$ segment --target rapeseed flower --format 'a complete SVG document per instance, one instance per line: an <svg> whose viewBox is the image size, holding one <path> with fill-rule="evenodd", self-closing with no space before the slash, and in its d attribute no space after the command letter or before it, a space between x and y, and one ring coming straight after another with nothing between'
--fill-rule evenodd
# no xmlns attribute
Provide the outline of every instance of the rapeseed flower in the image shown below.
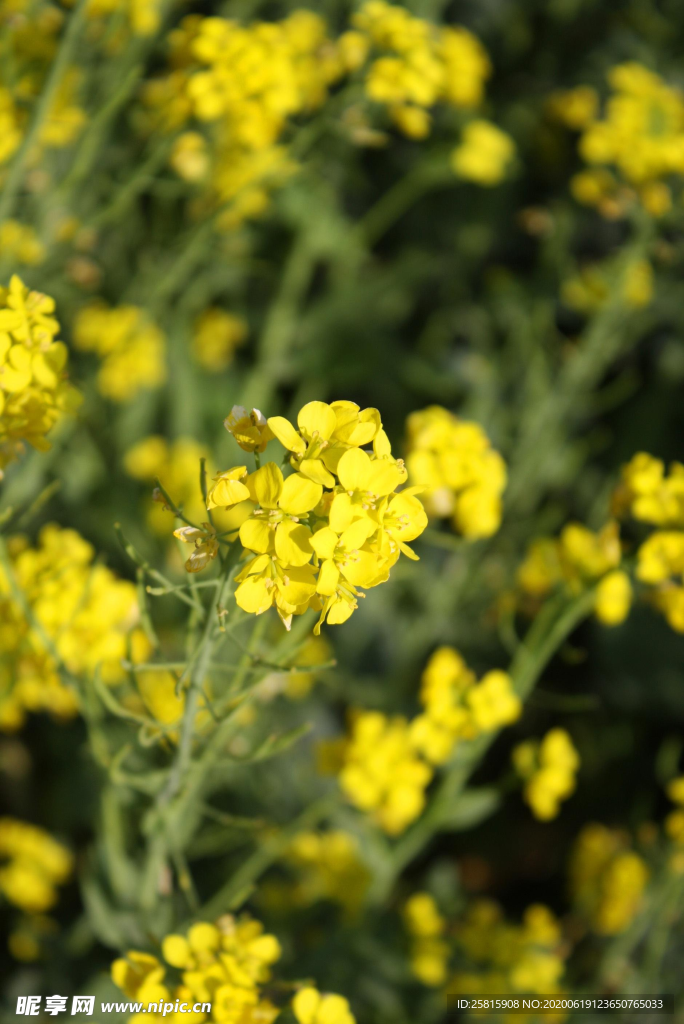
<svg viewBox="0 0 684 1024"><path fill-rule="evenodd" d="M512 723L518 719L522 711L522 703L514 691L510 677L500 670L487 672L478 683L475 674L469 670L460 654L451 647L441 647L435 651L427 665L422 677L420 699L425 710L410 722L412 742L431 765L440 765L449 760L459 740L472 739L484 732L490 732Z"/></svg>
<svg viewBox="0 0 684 1024"><path fill-rule="evenodd" d="M103 396L115 402L129 402L142 390L160 387L166 379L166 340L161 330L149 320L143 310L135 306L122 306L111 308L104 302L96 302L83 308L77 315L74 326L74 344L83 351L94 351L102 361L97 376L98 389Z"/></svg>
<svg viewBox="0 0 684 1024"><path fill-rule="evenodd" d="M391 835L398 835L420 815L425 805L425 790L432 777L432 770L415 752L407 719L399 717L389 719L379 712L359 712L353 721L351 735L344 752L344 764L339 777L341 788L348 798L360 809L369 812L381 827Z"/></svg>
<svg viewBox="0 0 684 1024"><path fill-rule="evenodd" d="M26 443L39 450L48 450L50 446L46 436L62 417L75 412L81 401L80 393L68 382L66 371L68 356L66 345L56 339L60 326L54 316L55 304L52 298L25 287L15 274L8 288L0 287L0 478L5 467L23 452Z"/></svg>
<svg viewBox="0 0 684 1024"><path fill-rule="evenodd" d="M526 781L524 797L536 817L544 821L553 819L558 815L561 802L569 797L575 789L575 778L580 762L577 752L568 733L564 729L556 728L549 731L540 742L527 741L515 747L513 753L513 763L519 775Z"/></svg>
<svg viewBox="0 0 684 1024"><path fill-rule="evenodd" d="M61 677L55 654L72 676L89 678L97 671L106 683L116 683L126 677L121 663L130 650L134 660L143 661L149 653L149 644L138 626L139 614L135 585L119 579L105 566L94 562L94 548L77 533L51 524L41 530L38 545L32 548L22 536L10 538L9 550L13 574L39 628L35 628L15 599L5 573L0 569L0 654L0 728L9 731L22 727L28 712L46 711L59 719L74 717L79 707L76 693ZM45 645L43 633L51 646Z"/></svg>
<svg viewBox="0 0 684 1024"><path fill-rule="evenodd" d="M0 891L7 900L29 914L40 914L50 909L57 901L58 896L57 887L68 881L73 869L73 858L67 848L37 826L11 818L0 818Z"/></svg>
<svg viewBox="0 0 684 1024"><path fill-rule="evenodd" d="M407 465L410 482L423 488L426 509L429 515L438 518L451 517L455 529L469 539L491 536L500 527L502 510L501 498L506 484L506 468L502 457L493 449L483 429L474 422L461 420L442 407L433 406L411 414L407 421Z"/></svg>
<svg viewBox="0 0 684 1024"><path fill-rule="evenodd" d="M616 935L626 930L640 909L649 875L648 869L642 858L628 848L627 838L623 833L609 829L600 824L588 824L581 832L576 840L570 863L570 883L573 896L579 908L588 918L593 929L600 935Z"/></svg>
<svg viewBox="0 0 684 1024"><path fill-rule="evenodd" d="M451 946L444 940L447 923L441 914L433 897L428 892L417 892L404 904L403 913L404 923L411 939L410 963L412 972L424 985L439 986L443 985L447 977L447 966L452 950Z"/></svg>
<svg viewBox="0 0 684 1024"><path fill-rule="evenodd" d="M206 1020L220 1024L270 1024L281 1012L263 991L271 978L271 967L281 956L281 947L276 937L265 932L261 923L246 916L238 918L226 914L214 924L203 922L192 924L185 934L169 934L164 938L161 948L162 960L154 954L133 950L112 963L111 978L127 997L145 1005L146 1019L159 1020L168 1019L160 1004L171 1002L207 1003L209 1007L191 1013L171 1012L171 1019L178 1022L187 1018L191 1024L201 1024ZM341 996L322 996L315 989L301 989L292 1001L292 1010L301 1024L354 1024L353 1016L332 1016L327 1007L349 1006Z"/></svg>
<svg viewBox="0 0 684 1024"><path fill-rule="evenodd" d="M236 349L243 344L247 336L247 325L243 319L218 308L209 308L196 319L192 341L194 358L207 371L220 372L231 364Z"/></svg>
<svg viewBox="0 0 684 1024"><path fill-rule="evenodd" d="M239 540L250 557L237 576L236 601L243 610L258 615L274 606L288 629L293 616L303 614L310 606L321 613L313 633L318 634L324 621L334 624L346 621L357 607L361 590L383 583L401 554L417 558L408 543L420 535L428 520L414 488L396 492L407 478L403 461L394 459L377 410L362 410L352 402L309 403L299 412L297 429L283 417L264 418L260 411L235 407L224 423L243 450L261 453L275 436L286 446L293 471L287 478L273 461L250 473L241 465L218 474L208 494L207 509L230 509L249 499L254 508L239 528ZM204 544L204 539L184 528L176 532L181 539ZM367 453L360 446L373 443L373 452Z"/></svg>

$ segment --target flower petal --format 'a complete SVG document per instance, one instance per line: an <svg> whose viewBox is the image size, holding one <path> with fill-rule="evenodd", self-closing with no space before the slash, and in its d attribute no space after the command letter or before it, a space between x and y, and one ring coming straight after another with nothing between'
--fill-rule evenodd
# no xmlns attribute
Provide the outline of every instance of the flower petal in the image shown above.
<svg viewBox="0 0 684 1024"><path fill-rule="evenodd" d="M280 562L287 566L301 566L310 561L313 553L311 542L311 531L307 526L288 520L280 524L275 530L275 551Z"/></svg>
<svg viewBox="0 0 684 1024"><path fill-rule="evenodd" d="M284 481L278 504L282 510L291 515L301 515L313 509L318 503L322 495L322 486L308 479L300 473L294 473Z"/></svg>
<svg viewBox="0 0 684 1024"><path fill-rule="evenodd" d="M298 425L301 431L310 439L316 434L324 440L328 440L337 427L337 418L333 409L328 404L317 401L313 401L304 406L298 414Z"/></svg>
<svg viewBox="0 0 684 1024"><path fill-rule="evenodd" d="M283 476L278 466L274 462L269 462L247 478L247 483L252 499L264 508L273 509L277 507L279 497L283 488Z"/></svg>
<svg viewBox="0 0 684 1024"><path fill-rule="evenodd" d="M297 432L291 423L285 417L270 417L267 421L268 426L275 436L287 450L299 455L303 455L306 450L307 445Z"/></svg>

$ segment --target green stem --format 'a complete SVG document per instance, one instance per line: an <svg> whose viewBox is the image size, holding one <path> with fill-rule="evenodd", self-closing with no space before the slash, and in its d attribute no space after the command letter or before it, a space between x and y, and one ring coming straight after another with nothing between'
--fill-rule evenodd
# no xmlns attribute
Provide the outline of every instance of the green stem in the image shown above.
<svg viewBox="0 0 684 1024"><path fill-rule="evenodd" d="M299 816L256 850L202 908L200 916L206 919L214 919L226 911L236 909L248 896L254 884L284 853L297 833L312 827L327 816L334 804L329 796L312 804Z"/></svg>
<svg viewBox="0 0 684 1024"><path fill-rule="evenodd" d="M12 214L14 201L20 188L25 167L34 145L39 139L42 128L53 104L63 76L69 65L85 15L87 0L79 0L78 5L70 16L58 50L28 130L13 162L0 197L0 224Z"/></svg>

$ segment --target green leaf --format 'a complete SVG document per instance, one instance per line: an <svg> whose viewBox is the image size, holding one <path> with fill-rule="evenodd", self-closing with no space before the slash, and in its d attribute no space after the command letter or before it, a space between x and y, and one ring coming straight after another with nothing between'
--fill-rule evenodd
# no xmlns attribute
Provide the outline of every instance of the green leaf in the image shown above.
<svg viewBox="0 0 684 1024"><path fill-rule="evenodd" d="M481 787L467 790L461 794L452 806L446 809L441 819L442 829L449 831L460 831L474 828L493 814L501 804L501 795L498 790L493 787Z"/></svg>

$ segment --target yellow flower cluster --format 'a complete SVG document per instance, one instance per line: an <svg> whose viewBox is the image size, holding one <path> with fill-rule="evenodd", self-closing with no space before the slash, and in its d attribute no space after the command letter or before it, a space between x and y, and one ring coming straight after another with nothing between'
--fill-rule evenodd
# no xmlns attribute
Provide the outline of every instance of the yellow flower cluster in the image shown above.
<svg viewBox="0 0 684 1024"><path fill-rule="evenodd" d="M408 476L402 461L394 459L377 409L361 409L352 402L340 401L332 403L310 402L299 411L296 427L283 417L264 418L260 412L234 407L225 425L245 451L261 451L274 435L286 449L293 472L285 478L276 462L269 462L252 473L240 465L217 475L208 497L208 508L230 509L249 499L256 506L240 527L239 539L249 558L237 577L236 603L245 611L259 615L274 606L288 629L292 618L312 608L321 611L314 633L318 634L324 621L334 624L345 622L358 606L359 588L370 588L387 580L391 569L402 553L413 559L417 557L407 543L421 534L428 520L413 487L397 492ZM198 531L183 527L175 532L179 538L195 544L198 555L188 568L202 568L219 550L208 527ZM371 454L363 448L372 444Z"/></svg>
<svg viewBox="0 0 684 1024"><path fill-rule="evenodd" d="M607 217L621 216L632 198L637 197L651 214L658 217L670 209L672 202L669 178L684 174L684 97L678 89L671 87L657 74L637 62L630 62L614 66L607 75L611 93L601 117L594 91L584 86L552 97L551 111L569 126L581 130L579 153L590 168L577 175L572 182L573 193L579 201L596 207Z"/></svg>
<svg viewBox="0 0 684 1024"><path fill-rule="evenodd" d="M467 124L463 130L461 142L453 152L451 162L454 170L458 177L471 181L483 187L492 187L497 185L506 177L515 155L515 144L509 135L495 125L483 119L476 119Z"/></svg>
<svg viewBox="0 0 684 1024"><path fill-rule="evenodd" d="M482 733L490 732L511 724L519 718L522 711L522 703L514 691L510 677L504 671L494 670L486 673L479 682L458 652L450 647L441 647L433 653L424 671L421 682L420 700L425 710L411 722L411 738L415 747L431 765L440 765L449 760L458 741L464 739L472 739Z"/></svg>
<svg viewBox="0 0 684 1024"><path fill-rule="evenodd" d="M407 419L407 466L411 483L425 489L424 502L429 515L438 518L451 517L454 527L469 540L490 536L501 526L502 496L506 483L506 466L500 454L493 449L483 429L476 423L460 419L442 407L433 406L413 413Z"/></svg>
<svg viewBox="0 0 684 1024"><path fill-rule="evenodd" d="M361 810L371 813L374 820L390 835L398 835L421 814L425 804L425 791L432 778L432 768L421 759L412 741L410 725L404 717L388 718L380 712L367 711L354 714L352 730L343 752L343 765L339 775L340 786L350 801Z"/></svg>
<svg viewBox="0 0 684 1024"><path fill-rule="evenodd" d="M8 288L0 287L0 478L5 467L22 452L25 441L41 451L49 449L47 435L62 416L75 412L80 402L80 395L69 383L66 376L67 348L62 342L55 340L60 327L54 316L55 304L52 298L26 288L15 274Z"/></svg>
<svg viewBox="0 0 684 1024"><path fill-rule="evenodd" d="M523 593L536 600L546 597L557 586L564 585L573 593L579 593L586 586L597 581L595 613L604 625L617 625L627 617L631 606L632 588L629 576L618 568L622 559L618 523L610 520L603 529L595 533L579 523L570 523L563 528L559 538L538 538L530 544L526 557L518 570L517 579Z"/></svg>
<svg viewBox="0 0 684 1024"><path fill-rule="evenodd" d="M326 832L302 832L295 836L286 855L286 861L297 870L298 881L294 886L288 885L290 898L298 905L310 905L322 900L336 902L342 905L349 914L355 913L362 904L370 879L370 874L361 860L358 842L352 834L339 830Z"/></svg>
<svg viewBox="0 0 684 1024"><path fill-rule="evenodd" d="M572 308L584 314L594 313L611 299L611 286L604 268L598 265L584 266L577 275L566 280L563 284L561 292L563 301ZM649 305L653 297L654 283L653 268L647 260L638 260L628 265L623 272L618 291L617 298L630 308L641 308Z"/></svg>
<svg viewBox="0 0 684 1024"><path fill-rule="evenodd" d="M384 53L370 63L366 81L366 90L370 99L388 106L393 121L409 137L422 138L430 133L430 109L440 103L447 103L457 107L470 108L478 106L483 99L485 82L491 73L491 67L487 54L477 38L462 27L442 28L411 14L405 8L379 0L368 0L354 18L354 26L363 36L357 43L360 52L371 47ZM348 38L347 47L353 41Z"/></svg>
<svg viewBox="0 0 684 1024"><path fill-rule="evenodd" d="M389 719L380 712L366 711L353 713L351 734L342 751L343 762L339 777L340 784L347 797L360 809L370 812L379 825L391 835L399 834L420 815L425 805L425 791L433 776L433 767L446 763L459 739L470 739L512 723L521 715L522 705L513 689L510 677L500 670L488 672L478 683L456 650L445 647L437 650L427 666L422 679L421 698L425 711L410 721L402 717Z"/></svg>
<svg viewBox="0 0 684 1024"><path fill-rule="evenodd" d="M581 761L569 735L563 728L553 728L539 741L525 741L514 748L512 756L517 773L526 781L524 797L536 817L544 821L551 820L558 815L561 803L571 795L575 788L575 777Z"/></svg>
<svg viewBox="0 0 684 1024"><path fill-rule="evenodd" d="M621 482L614 495L614 503L617 514L629 514L638 521L657 527L637 549L636 578L647 586L649 599L664 615L670 626L678 632L684 632L684 465L674 462L668 474L662 461L642 452L637 454L623 469Z"/></svg>
<svg viewBox="0 0 684 1024"><path fill-rule="evenodd" d="M57 887L67 881L72 871L73 859L69 851L41 828L12 818L0 818L0 892L9 901L27 913L38 914L45 912L55 904L58 898Z"/></svg>
<svg viewBox="0 0 684 1024"><path fill-rule="evenodd" d="M572 892L579 908L588 919L594 931L601 935L615 935L625 930L633 920L640 908L649 873L643 859L627 848L627 838L621 833L599 824L588 824L579 834L571 857L570 878Z"/></svg>
<svg viewBox="0 0 684 1024"><path fill-rule="evenodd" d="M433 897L427 891L414 894L406 903L403 909L404 922L411 940L410 966L413 973L423 984L430 986L442 986L447 978L447 968L452 949L445 939L447 923L442 916Z"/></svg>
<svg viewBox="0 0 684 1024"><path fill-rule="evenodd" d="M38 0L5 0L0 6L0 38L2 42L0 65L0 168L9 162L23 140L31 109L38 100L56 52L64 20L63 10L56 5ZM86 115L75 99L83 76L77 67L67 67L40 130L37 145L30 155L31 162L37 163L41 147L59 148L72 144L86 122Z"/></svg>
<svg viewBox="0 0 684 1024"><path fill-rule="evenodd" d="M256 22L245 26L226 18L190 16L170 35L172 72L148 84L144 97L155 122L167 130L183 127L194 118L204 131L186 131L175 143L171 163L182 177L206 185L214 205L226 208L220 224L231 229L246 218L260 215L268 204L270 190L285 179L294 168L281 141L290 118L310 113L325 103L330 85L344 70L335 47L327 36L324 21L311 11L297 10L279 22Z"/></svg>
<svg viewBox="0 0 684 1024"><path fill-rule="evenodd" d="M355 1019L351 1012L348 1001L344 997L334 994L322 994L311 986L298 991L292 1002L292 1009L298 1024L355 1024Z"/></svg>
<svg viewBox="0 0 684 1024"><path fill-rule="evenodd" d="M0 728L10 731L22 727L27 712L46 711L58 718L72 717L78 710L77 695L62 680L51 650L47 650L43 637L48 638L65 667L74 676L90 676L98 670L106 683L114 683L125 677L121 662L130 647L134 660L143 661L150 649L144 635L137 627L139 612L134 584L119 579L106 567L94 562L94 549L78 533L48 524L41 530L38 547L31 547L23 536L11 538L8 544L14 578L30 610L32 621L27 621L23 608L16 602L7 576L0 569Z"/></svg>
<svg viewBox="0 0 684 1024"><path fill-rule="evenodd" d="M101 360L97 381L100 394L115 402L129 402L143 389L152 389L161 386L166 378L166 338L157 326L149 322L143 310L134 306L109 307L103 302L97 302L80 309L74 324L74 344L81 350L95 352Z"/></svg>
<svg viewBox="0 0 684 1024"><path fill-rule="evenodd" d="M479 900L470 907L464 919L456 925L455 932L458 946L472 964L472 969L459 971L449 984L449 991L457 994L526 992L533 993L558 993L564 970L564 962L560 926L552 912L543 904L533 904L526 909L521 925L514 925L506 921L498 904L490 900Z"/></svg>
<svg viewBox="0 0 684 1024"><path fill-rule="evenodd" d="M281 956L280 944L274 936L266 933L259 921L226 915L214 923L194 923L185 934L169 934L162 942L161 953L163 960L150 953L130 951L112 964L111 977L128 998L145 1005L145 1016L135 1014L131 1022L169 1019L197 1024L207 1020L222 1024L271 1024L281 1011L261 990L271 979L271 967ZM295 995L292 1007L299 1024L355 1024L347 1003L341 996L323 996L312 988L303 988ZM167 965L180 973L179 984L167 977ZM326 1007L339 1008L342 1003L347 1014L332 1015ZM175 1011L179 1003L189 1004L188 1012ZM207 1004L207 1009L191 1010L197 1004ZM171 1013L166 1012L164 1004L171 1006Z"/></svg>
<svg viewBox="0 0 684 1024"><path fill-rule="evenodd" d="M479 41L463 27L438 27L382 0L368 0L353 18L353 27L334 39L328 35L325 21L310 10L296 10L281 21L241 24L227 18L188 16L170 36L170 73L148 83L144 95L151 129L176 130L187 127L175 140L170 162L180 176L201 186L199 208L209 204L222 210L218 224L226 230L262 213L268 204L271 191L296 170L286 144L287 130L293 119L313 113L326 103L331 86L368 63L364 87L369 100L388 108L393 123L408 137L419 139L430 134L432 108L440 104L458 108L476 108L482 101L485 82L491 71L489 60ZM479 120L466 127L461 146L454 151L453 166L459 175L487 186L502 180L515 150L511 139L492 124Z"/></svg>
<svg viewBox="0 0 684 1024"><path fill-rule="evenodd" d="M195 323L192 341L194 358L203 368L212 372L220 372L230 365L236 349L243 344L247 336L247 324L242 318L218 308L209 308L202 313Z"/></svg>

